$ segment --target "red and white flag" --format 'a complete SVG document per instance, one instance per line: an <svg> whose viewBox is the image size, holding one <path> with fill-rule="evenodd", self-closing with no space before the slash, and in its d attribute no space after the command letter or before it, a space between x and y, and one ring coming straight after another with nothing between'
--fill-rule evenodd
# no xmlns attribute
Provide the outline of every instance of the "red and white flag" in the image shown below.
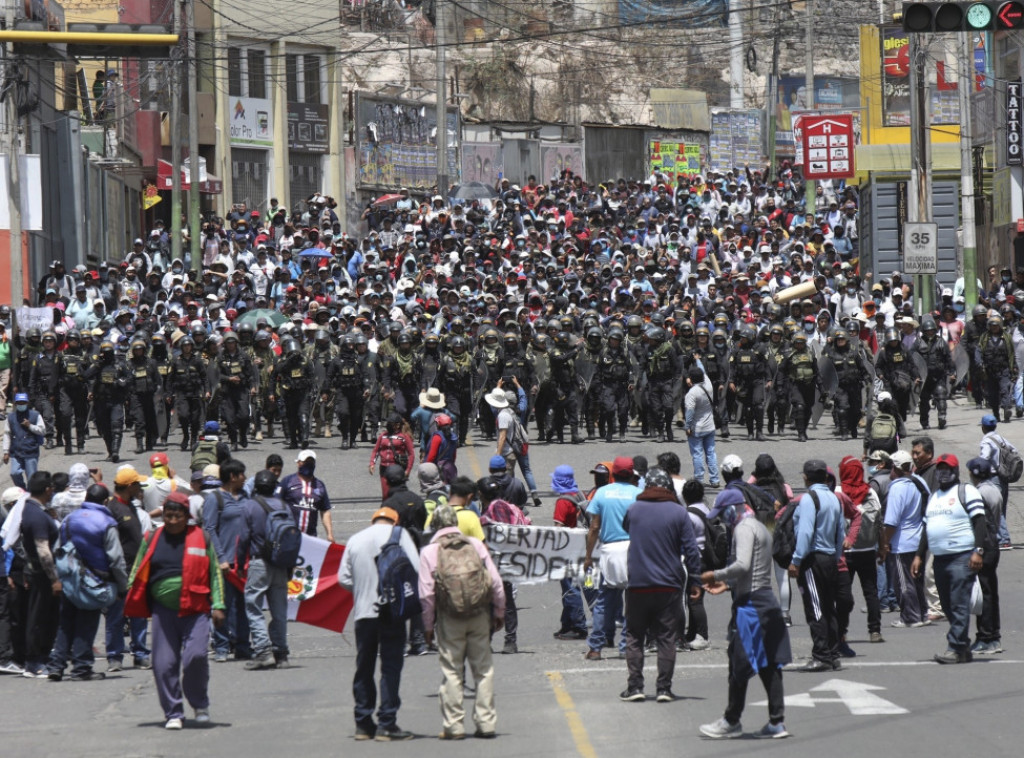
<svg viewBox="0 0 1024 758"><path fill-rule="evenodd" d="M354 602L352 594L338 583L338 574L345 547L322 539L303 534L298 563L293 570L288 585L288 619L339 632L343 631Z"/></svg>

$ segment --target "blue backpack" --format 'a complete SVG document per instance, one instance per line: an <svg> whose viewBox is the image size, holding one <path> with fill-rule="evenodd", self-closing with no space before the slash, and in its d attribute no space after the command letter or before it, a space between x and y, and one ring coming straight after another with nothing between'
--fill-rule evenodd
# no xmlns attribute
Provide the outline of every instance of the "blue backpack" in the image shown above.
<svg viewBox="0 0 1024 758"><path fill-rule="evenodd" d="M272 508L263 497L257 495L254 499L263 509L266 514L265 538L261 554L262 558L271 565L284 569L291 570L297 565L303 536L288 508Z"/></svg>
<svg viewBox="0 0 1024 758"><path fill-rule="evenodd" d="M418 593L418 572L412 564L400 544L402 527L395 525L389 540L382 547L376 559L378 574L378 595L377 608L380 619L387 621L403 621L420 614L422 610Z"/></svg>

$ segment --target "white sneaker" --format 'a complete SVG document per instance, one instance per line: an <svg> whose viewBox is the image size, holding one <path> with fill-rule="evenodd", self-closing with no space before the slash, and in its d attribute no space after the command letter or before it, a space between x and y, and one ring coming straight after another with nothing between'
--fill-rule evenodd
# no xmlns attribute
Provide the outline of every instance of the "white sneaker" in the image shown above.
<svg viewBox="0 0 1024 758"><path fill-rule="evenodd" d="M773 724L767 722L762 729L754 734L754 738L761 738L780 739L789 737L790 734L783 723Z"/></svg>
<svg viewBox="0 0 1024 758"><path fill-rule="evenodd" d="M710 645L709 641L701 635L696 635L694 639L689 644L690 649L696 651L708 649Z"/></svg>
<svg viewBox="0 0 1024 758"><path fill-rule="evenodd" d="M714 722L700 726L700 731L702 735L711 739L724 739L740 737L742 734L742 728L741 723L730 724L724 717Z"/></svg>
<svg viewBox="0 0 1024 758"><path fill-rule="evenodd" d="M209 724L211 720L210 716L209 709L195 709L195 723L204 725Z"/></svg>
<svg viewBox="0 0 1024 758"><path fill-rule="evenodd" d="M172 718L167 720L165 727L166 730L183 730L183 720L180 718Z"/></svg>
<svg viewBox="0 0 1024 758"><path fill-rule="evenodd" d="M24 668L16 663L12 661L8 663L0 666L0 673L7 674L20 675L24 673Z"/></svg>

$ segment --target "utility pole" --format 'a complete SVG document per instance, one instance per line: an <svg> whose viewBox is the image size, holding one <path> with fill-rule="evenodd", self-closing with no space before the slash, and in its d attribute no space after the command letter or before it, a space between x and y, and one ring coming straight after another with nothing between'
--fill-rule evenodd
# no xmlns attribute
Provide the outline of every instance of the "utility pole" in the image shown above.
<svg viewBox="0 0 1024 758"><path fill-rule="evenodd" d="M195 34L194 0L183 0L186 5L185 9L187 40L188 67L187 75L188 123L188 139L190 170L189 213L188 213L190 237L191 266L193 270L200 271L202 263L201 243L200 198L199 189L200 177L199 136L197 90L197 61L198 51Z"/></svg>
<svg viewBox="0 0 1024 758"><path fill-rule="evenodd" d="M21 306L24 296L22 253L22 230L20 178L20 154L19 119L17 103L17 80L21 76L14 61L13 43L7 43L5 47L4 69L0 84L6 91L5 153L8 161L7 180L10 249L10 273L12 314L16 314L17 308ZM6 29L13 29L15 20L15 3L9 1L6 5L5 23Z"/></svg>
<svg viewBox="0 0 1024 758"><path fill-rule="evenodd" d="M961 190L962 263L965 304L968 308L977 302L977 253L975 209L975 192L972 165L972 125L970 97L973 76L972 67L972 33L962 31L959 35L959 56L958 89L960 116Z"/></svg>
<svg viewBox="0 0 1024 758"><path fill-rule="evenodd" d="M769 172L774 172L776 160L777 105L778 71L780 49L779 10L780 0L776 0L773 15L773 25L774 29L772 55L772 65L771 72L768 78L768 89L765 100L768 128L767 136L768 144L767 143Z"/></svg>
<svg viewBox="0 0 1024 758"><path fill-rule="evenodd" d="M813 31L814 5L813 0L806 0L805 60L805 108L809 111L813 111L815 106L814 71L814 35ZM805 178L805 212L813 217L815 209L815 181ZM804 159L804 173L810 159L805 154Z"/></svg>
<svg viewBox="0 0 1024 758"><path fill-rule="evenodd" d="M931 188L930 95L925 64L930 39L918 34L909 34L911 110L911 152L912 168L910 174L910 190L908 200L908 220L923 223L931 222L932 214ZM931 310L933 298L932 275L915 275L915 291L916 311L920 315ZM968 146L967 169L970 173L970 151Z"/></svg>
<svg viewBox="0 0 1024 758"><path fill-rule="evenodd" d="M446 103L447 99L446 90L446 67L445 26L442 13L444 6L444 0L437 0L435 12L435 38L436 70L438 79L436 96L437 100L436 128L437 152L437 194L446 199L448 190L447 120Z"/></svg>
<svg viewBox="0 0 1024 758"><path fill-rule="evenodd" d="M741 13L741 6L742 0L729 0L728 17L728 23L730 43L730 107L734 109L742 109L744 104L744 88L743 33Z"/></svg>
<svg viewBox="0 0 1024 758"><path fill-rule="evenodd" d="M182 258L181 219L182 215L181 154L181 118L180 75L181 47L180 43L170 51L170 67L171 108L169 125L171 142L172 184L170 229L171 229L171 260ZM182 20L182 3L175 1L173 5L173 31L180 35ZM195 172L193 168L192 181L195 182Z"/></svg>

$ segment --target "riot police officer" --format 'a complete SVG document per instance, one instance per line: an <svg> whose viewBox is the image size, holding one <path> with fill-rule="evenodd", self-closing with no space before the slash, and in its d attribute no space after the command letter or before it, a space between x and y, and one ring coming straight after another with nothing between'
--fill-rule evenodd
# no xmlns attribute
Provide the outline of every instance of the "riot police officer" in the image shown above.
<svg viewBox="0 0 1024 758"><path fill-rule="evenodd" d="M320 328L315 331L313 340L305 349L306 358L312 365L317 383L314 394L311 412L311 422L316 436L331 438L332 434L331 428L333 404L333 392L327 391L327 400L321 400L326 384L326 372L329 365L338 353L338 347L331 342L330 335L326 329Z"/></svg>
<svg viewBox="0 0 1024 758"><path fill-rule="evenodd" d="M18 352L14 378L14 392L30 392L31 386L31 377L33 360L42 351L42 331L36 327L32 327L25 333L25 341Z"/></svg>
<svg viewBox="0 0 1024 758"><path fill-rule="evenodd" d="M183 436L180 448L183 451L194 449L205 420L205 411L204 402L209 400L211 394L206 363L195 351L195 344L191 337L182 337L178 344L181 353L173 360L169 377L169 401L173 402Z"/></svg>
<svg viewBox="0 0 1024 758"><path fill-rule="evenodd" d="M833 365L838 379L835 398L836 420L841 440L846 441L851 437L856 438L862 410L864 382L870 377L870 371L860 349L851 346L848 332L844 329L838 329L833 333L832 345L827 348L824 353Z"/></svg>
<svg viewBox="0 0 1024 758"><path fill-rule="evenodd" d="M744 404L744 412L748 434L748 440L753 440L764 441L763 426L765 387L767 379L767 363L763 353L755 346L756 334L752 327L746 326L740 330L739 343L732 353L729 360L730 374L730 388Z"/></svg>
<svg viewBox="0 0 1024 758"><path fill-rule="evenodd" d="M1011 337L1004 332L1003 319L998 314L992 313L987 318L987 332L979 338L975 351L976 360L982 368L986 397L993 414L998 418L1001 407L1004 423L1010 422L1012 410L1014 406L1012 390L1018 369Z"/></svg>
<svg viewBox="0 0 1024 758"><path fill-rule="evenodd" d="M267 397L270 391L270 374L277 359L277 355L270 345L272 340L270 333L264 330L259 330L254 336L254 344L250 357L259 382L259 390L253 398L253 416L255 432L255 438L258 442L263 439L262 422L265 416L267 423L267 437L273 436L273 421L276 417L276 404L269 402Z"/></svg>
<svg viewBox="0 0 1024 758"><path fill-rule="evenodd" d="M894 328L887 328L884 335L885 344L876 357L875 367L877 376L882 382L884 389L890 392L899 410L901 419L905 421L909 411L911 394L914 383L921 378L915 363L903 346L899 332Z"/></svg>
<svg viewBox="0 0 1024 758"><path fill-rule="evenodd" d="M382 403L381 392L381 377L380 362L376 353L370 351L367 337L361 332L354 335L355 349L368 386L368 393L364 408L363 422L360 428L360 438L362 442L366 442L370 439L375 439L381 416Z"/></svg>
<svg viewBox="0 0 1024 758"><path fill-rule="evenodd" d="M972 309L972 317L964 326L961 342L970 360L969 372L971 388L971 393L979 410L984 407L986 397L985 393L984 366L978 362L977 346L981 338L987 331L987 325L988 309L983 305L979 304Z"/></svg>
<svg viewBox="0 0 1024 758"><path fill-rule="evenodd" d="M676 384L681 380L682 360L674 345L668 339L667 332L661 327L652 327L647 333L649 348L646 357L647 386L646 401L649 420L648 429L655 434L659 443L666 439L673 440L672 418L675 413Z"/></svg>
<svg viewBox="0 0 1024 758"><path fill-rule="evenodd" d="M408 420L410 415L418 406L418 396L422 371L422 363L413 349L413 336L407 331L403 331L397 338L398 350L389 358L384 374L384 384L385 396L393 402L395 411Z"/></svg>
<svg viewBox="0 0 1024 758"><path fill-rule="evenodd" d="M250 399L258 390L258 380L249 357L240 347L237 333L227 332L223 339L223 348L218 363L218 371L221 393L220 410L227 427L233 451L248 447L248 433L250 422Z"/></svg>
<svg viewBox="0 0 1024 758"><path fill-rule="evenodd" d="M93 402L98 432L103 439L107 450L109 460L115 463L120 462L119 453L122 440L124 421L124 397L130 382L130 375L126 365L118 359L112 342L106 341L101 343L98 361L90 369L89 381L91 387L90 398Z"/></svg>
<svg viewBox="0 0 1024 758"><path fill-rule="evenodd" d="M129 411L136 439L136 454L140 455L153 447L157 431L155 396L160 383L160 378L156 363L147 356L147 344L144 340L136 338L130 344L130 357L127 362L130 379L128 390Z"/></svg>
<svg viewBox="0 0 1024 758"><path fill-rule="evenodd" d="M796 332L792 339L792 350L784 357L778 373L785 378L785 385L788 391L793 422L797 430L797 441L807 441L807 430L811 409L815 402L815 391L819 386L818 367L813 355L808 346L808 339L805 332Z"/></svg>
<svg viewBox="0 0 1024 758"><path fill-rule="evenodd" d="M564 441L564 427L568 423L573 444L582 442L579 433L578 397L579 389L575 363L578 347L573 345L570 333L566 331L561 331L556 335L554 348L549 354L552 378L556 395L553 429L548 431L548 442L555 433L560 443Z"/></svg>
<svg viewBox="0 0 1024 758"><path fill-rule="evenodd" d="M782 323L773 323L768 330L768 339L764 346L771 385L767 394L766 403L768 434L783 434L789 410L789 398L784 376L779 369L789 349L785 339L785 331Z"/></svg>
<svg viewBox="0 0 1024 758"><path fill-rule="evenodd" d="M636 368L623 345L625 334L621 328L613 327L608 334L607 344L602 350L598 358L594 380L595 392L599 404L602 424L605 430L605 441L613 442L617 419L618 425L619 441L624 443L629 409L628 398L636 383ZM671 425L668 425L668 435L671 440Z"/></svg>
<svg viewBox="0 0 1024 758"><path fill-rule="evenodd" d="M82 353L81 334L75 329L67 335L67 346L63 353L59 378L58 423L61 427L58 431L63 438L65 454L72 454L71 430L73 421L76 434L77 448L78 453L83 452L88 427L89 413L87 373L91 365L91 359Z"/></svg>
<svg viewBox="0 0 1024 758"><path fill-rule="evenodd" d="M315 379L312 367L303 355L300 345L296 340L289 338L282 345L283 355L276 365L272 373L272 394L268 399L273 403L279 396L282 401L286 423L286 431L289 441L288 450L308 447L309 431L309 415L311 404L310 392L314 389Z"/></svg>
<svg viewBox="0 0 1024 758"><path fill-rule="evenodd" d="M335 400L334 410L342 440L341 449L355 448L357 435L361 426L364 402L369 394L369 386L363 367L355 350L355 339L353 335L347 335L342 338L340 351L327 366L326 380L321 399L325 402L332 393Z"/></svg>
<svg viewBox="0 0 1024 758"><path fill-rule="evenodd" d="M160 444L166 445L171 426L171 413L174 405L168 399L169 393L168 386L171 369L171 359L167 347L167 340L164 334L156 332L151 339L151 358L155 362L159 379L155 399L157 426Z"/></svg>
<svg viewBox="0 0 1024 758"><path fill-rule="evenodd" d="M944 429L946 425L948 391L950 376L955 380L955 370L948 344L945 339L940 338L934 318L930 315L925 315L921 322L921 336L915 343L912 349L920 355L927 372L922 384L919 400L920 423L923 429L929 429L929 412L933 403L938 416L938 429Z"/></svg>
<svg viewBox="0 0 1024 758"><path fill-rule="evenodd" d="M47 331L41 337L41 349L32 359L28 388L35 409L39 412L46 424L46 450L55 448L54 435L57 427L55 411L58 389L61 358L57 348L57 340L55 332Z"/></svg>
<svg viewBox="0 0 1024 758"><path fill-rule="evenodd" d="M483 399L483 391L488 387L497 386L504 375L505 361L497 330L489 326L484 332L482 342L476 356L476 373L481 379L480 386L474 387L474 391L478 396L478 406L481 431L486 440L494 439L496 434L496 420L494 415Z"/></svg>

